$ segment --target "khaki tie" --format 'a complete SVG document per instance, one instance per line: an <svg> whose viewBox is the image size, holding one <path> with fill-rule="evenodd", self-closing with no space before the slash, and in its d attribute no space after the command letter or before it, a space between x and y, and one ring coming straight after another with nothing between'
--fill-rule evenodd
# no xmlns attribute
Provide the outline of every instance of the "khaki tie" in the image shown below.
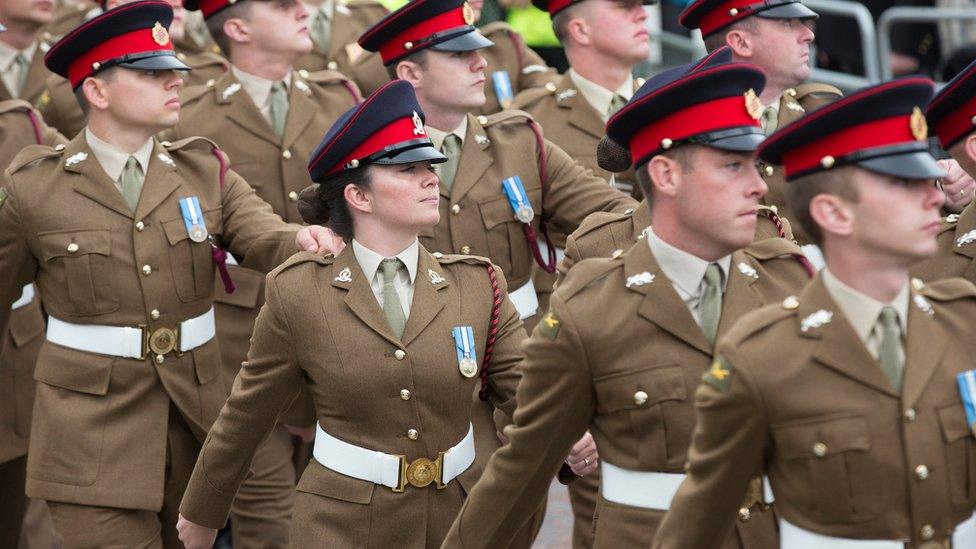
<svg viewBox="0 0 976 549"><path fill-rule="evenodd" d="M458 169L459 158L461 154L461 139L455 134L451 133L446 136L441 148L441 152L447 157L447 161L439 165L438 172L442 183L450 192Z"/></svg>
<svg viewBox="0 0 976 549"><path fill-rule="evenodd" d="M120 178L123 198L132 211L135 212L139 199L143 185L144 180L141 167L137 160L134 156L129 156L126 163Z"/></svg>
<svg viewBox="0 0 976 549"><path fill-rule="evenodd" d="M897 392L901 393L904 365L904 356L901 339L901 328L899 323L898 314L892 306L886 306L882 310L878 321L881 327L881 341L878 359L882 369L891 382Z"/></svg>
<svg viewBox="0 0 976 549"><path fill-rule="evenodd" d="M761 116L761 124L765 134L769 135L776 131L778 124L778 110L771 106L769 107L765 107Z"/></svg>
<svg viewBox="0 0 976 549"><path fill-rule="evenodd" d="M394 284L395 279L398 271L403 264L398 258L388 258L382 260L381 265L383 276L383 285L382 289L383 301L383 309L386 317L391 327L398 338L402 336L405 327L406 319L401 303L399 295Z"/></svg>
<svg viewBox="0 0 976 549"><path fill-rule="evenodd" d="M722 300L721 281L721 270L718 264L713 262L707 266L704 277L705 287L700 301L701 321L701 328L709 342L714 344L721 315Z"/></svg>
<svg viewBox="0 0 976 549"><path fill-rule="evenodd" d="M612 116L621 108L627 103L627 99L622 96L618 94L615 94L612 99L608 111L608 117Z"/></svg>
<svg viewBox="0 0 976 549"><path fill-rule="evenodd" d="M14 60L18 70L17 89L12 91L15 97L21 97L27 84L27 78L30 71L31 61L22 53L18 53Z"/></svg>
<svg viewBox="0 0 976 549"><path fill-rule="evenodd" d="M314 44L321 53L328 53L331 43L331 22L329 16L320 9L317 9L311 25L311 33Z"/></svg>
<svg viewBox="0 0 976 549"><path fill-rule="evenodd" d="M271 88L270 99L270 115L272 127L275 132L279 137L283 137L285 125L287 118L289 107L287 93L287 89L283 81L279 81L274 83Z"/></svg>

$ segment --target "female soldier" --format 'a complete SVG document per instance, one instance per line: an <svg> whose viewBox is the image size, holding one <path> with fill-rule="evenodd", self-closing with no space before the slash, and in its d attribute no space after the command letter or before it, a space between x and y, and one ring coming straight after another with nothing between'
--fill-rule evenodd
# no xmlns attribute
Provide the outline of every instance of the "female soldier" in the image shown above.
<svg viewBox="0 0 976 549"><path fill-rule="evenodd" d="M475 457L471 420L471 396L478 388L508 415L512 412L524 331L515 308L508 299L502 273L483 258L431 254L418 244L417 233L438 223L438 180L430 164L445 161L425 133L422 113L410 84L394 80L338 119L310 159L309 172L316 183L302 194L302 214L306 222L322 222L351 244L336 256L295 255L268 276L266 302L257 319L249 353L227 403L205 442L181 506L180 537L189 548L210 547L247 472L254 450L306 383L311 392L318 421L313 458L298 484L291 543L299 547L439 547L468 490L482 473Z"/></svg>

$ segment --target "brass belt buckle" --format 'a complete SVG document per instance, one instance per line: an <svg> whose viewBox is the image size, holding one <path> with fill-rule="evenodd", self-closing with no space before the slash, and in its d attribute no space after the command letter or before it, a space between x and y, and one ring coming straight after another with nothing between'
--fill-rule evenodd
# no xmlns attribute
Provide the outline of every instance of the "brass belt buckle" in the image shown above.
<svg viewBox="0 0 976 549"><path fill-rule="evenodd" d="M444 453L440 452L435 461L427 458L419 458L411 462L407 461L404 455L397 455L399 462L400 469L397 487L392 490L398 493L403 492L407 484L421 489L436 482L437 489L442 489L446 486L443 482L443 461Z"/></svg>
<svg viewBox="0 0 976 549"><path fill-rule="evenodd" d="M149 351L156 355L163 356L175 350L178 357L184 354L179 351L180 337L180 331L179 326L174 330L166 327L162 327L150 332L148 326L142 325L140 327L143 333L143 355L139 358L144 360Z"/></svg>

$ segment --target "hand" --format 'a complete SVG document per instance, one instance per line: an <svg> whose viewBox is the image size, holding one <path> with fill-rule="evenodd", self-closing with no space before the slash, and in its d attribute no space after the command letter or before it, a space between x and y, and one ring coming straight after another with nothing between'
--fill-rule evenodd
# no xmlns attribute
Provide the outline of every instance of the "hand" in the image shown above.
<svg viewBox="0 0 976 549"><path fill-rule="evenodd" d="M595 443L590 433L586 432L582 438L574 445L566 461L576 475L580 476L584 476L594 471L598 467L599 461L599 457Z"/></svg>
<svg viewBox="0 0 976 549"><path fill-rule="evenodd" d="M955 160L950 159L946 160L939 160L938 164L947 172L947 176L941 179L941 187L946 197L944 207L948 212L959 213L973 200L976 189L976 182L959 165Z"/></svg>
<svg viewBox="0 0 976 549"><path fill-rule="evenodd" d="M503 446L508 444L509 442L509 438L500 430L496 430L496 435L499 441L501 442Z"/></svg>
<svg viewBox="0 0 976 549"><path fill-rule="evenodd" d="M317 225L311 225L302 228L296 235L296 245L300 251L307 251L321 255L329 253L338 254L345 246L344 240L329 229L325 227Z"/></svg>
<svg viewBox="0 0 976 549"><path fill-rule="evenodd" d="M315 425L304 427L299 426L285 425L286 430L291 434L300 438L305 442L310 442L314 440L316 431Z"/></svg>
<svg viewBox="0 0 976 549"><path fill-rule="evenodd" d="M211 549L216 539L217 529L206 527L189 521L180 514L178 520L176 527L179 539L182 541L186 549Z"/></svg>

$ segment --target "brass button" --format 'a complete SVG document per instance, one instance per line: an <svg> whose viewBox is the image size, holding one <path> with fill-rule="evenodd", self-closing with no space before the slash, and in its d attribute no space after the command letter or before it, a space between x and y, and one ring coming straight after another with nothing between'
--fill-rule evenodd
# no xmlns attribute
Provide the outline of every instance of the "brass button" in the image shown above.
<svg viewBox="0 0 976 549"><path fill-rule="evenodd" d="M55 150L59 152L64 151L66 147L67 146L63 144L59 144L55 146Z"/></svg>
<svg viewBox="0 0 976 549"><path fill-rule="evenodd" d="M142 273L147 276L151 274L152 270L151 266L145 264L142 268Z"/></svg>
<svg viewBox="0 0 976 549"><path fill-rule="evenodd" d="M477 119L478 123L482 125L487 124L488 120L487 116L481 115L477 117Z"/></svg>
<svg viewBox="0 0 976 549"><path fill-rule="evenodd" d="M299 194L295 191L291 191L288 195L289 200L293 202L297 202L299 198Z"/></svg>
<svg viewBox="0 0 976 549"><path fill-rule="evenodd" d="M820 457L824 457L827 453L828 449L827 445L821 442L816 442L812 447L812 451L815 456Z"/></svg>
<svg viewBox="0 0 976 549"><path fill-rule="evenodd" d="M337 62L333 61L329 61L331 62L328 62L327 67L329 70L335 70L339 67L338 66Z"/></svg>
<svg viewBox="0 0 976 549"><path fill-rule="evenodd" d="M648 394L644 391L638 391L633 394L633 399L636 405L643 406L647 402L648 398Z"/></svg>
<svg viewBox="0 0 976 549"><path fill-rule="evenodd" d="M547 82L549 83L545 84L545 89L550 92L555 92L557 88L556 84L552 82Z"/></svg>
<svg viewBox="0 0 976 549"><path fill-rule="evenodd" d="M443 253L439 252L433 252L432 255L435 259L440 259L443 257Z"/></svg>
<svg viewBox="0 0 976 549"><path fill-rule="evenodd" d="M298 72L301 77L305 79L309 78L309 71L305 69L300 69Z"/></svg>
<svg viewBox="0 0 976 549"><path fill-rule="evenodd" d="M918 480L922 481L926 480L929 476L929 470L927 466L923 464L924 465L919 465L914 469L915 475Z"/></svg>
<svg viewBox="0 0 976 549"><path fill-rule="evenodd" d="M158 309L154 309L150 311L150 316L152 320L157 320L160 318L161 314L159 310Z"/></svg>
<svg viewBox="0 0 976 549"><path fill-rule="evenodd" d="M452 214L459 214L461 210L461 206L459 204L455 204L451 206L451 210Z"/></svg>
<svg viewBox="0 0 976 549"><path fill-rule="evenodd" d="M463 254L469 254L471 251L471 247L467 245L465 245L460 248L460 253Z"/></svg>
<svg viewBox="0 0 976 549"><path fill-rule="evenodd" d="M405 358L406 354L402 349L397 349L394 353L396 360L402 360Z"/></svg>
<svg viewBox="0 0 976 549"><path fill-rule="evenodd" d="M772 176L774 173L774 167L768 165L764 167L764 172L767 177Z"/></svg>
<svg viewBox="0 0 976 549"><path fill-rule="evenodd" d="M406 389L402 389L400 392L400 398L405 401L406 401L410 400L411 396L411 395L410 391Z"/></svg>
<svg viewBox="0 0 976 549"><path fill-rule="evenodd" d="M286 148L286 150L282 152L282 156L285 160L289 160L292 158L292 154L290 150Z"/></svg>
<svg viewBox="0 0 976 549"><path fill-rule="evenodd" d="M165 359L166 358L162 355L157 354L156 356L155 354L155 361L157 364L161 364L164 363Z"/></svg>
<svg viewBox="0 0 976 549"><path fill-rule="evenodd" d="M624 212L623 211L624 215L629 215L634 213L635 209L633 208L628 208Z"/></svg>
<svg viewBox="0 0 976 549"><path fill-rule="evenodd" d="M410 440L418 440L419 436L419 432L415 429L410 429L407 431L407 435Z"/></svg>
<svg viewBox="0 0 976 549"><path fill-rule="evenodd" d="M795 97L797 93L794 88L788 88L786 91L786 93L792 97Z"/></svg>
<svg viewBox="0 0 976 549"><path fill-rule="evenodd" d="M916 410L912 408L904 410L903 417L906 422L911 422L915 420L917 416Z"/></svg>
<svg viewBox="0 0 976 549"><path fill-rule="evenodd" d="M782 303L783 308L787 310L796 310L799 306L799 302L796 296L787 296Z"/></svg>
<svg viewBox="0 0 976 549"><path fill-rule="evenodd" d="M748 521L751 517L751 513L749 508L743 507L738 510L738 518L743 522Z"/></svg>
<svg viewBox="0 0 976 549"><path fill-rule="evenodd" d="M135 224L136 231L142 232L145 228L145 226L144 222L140 221Z"/></svg>
<svg viewBox="0 0 976 549"><path fill-rule="evenodd" d="M615 259L621 257L619 256L623 255L623 249L617 249L612 252L611 257Z"/></svg>
<svg viewBox="0 0 976 549"><path fill-rule="evenodd" d="M929 540L933 538L935 533L935 530L933 526L929 524L925 524L920 530L920 537L924 540Z"/></svg>
<svg viewBox="0 0 976 549"><path fill-rule="evenodd" d="M914 290L919 291L923 289L925 285L923 280L916 277L910 279L911 286Z"/></svg>
<svg viewBox="0 0 976 549"><path fill-rule="evenodd" d="M67 249L68 253L72 253L72 254L78 251L79 247L77 243L71 242L67 247Z"/></svg>

